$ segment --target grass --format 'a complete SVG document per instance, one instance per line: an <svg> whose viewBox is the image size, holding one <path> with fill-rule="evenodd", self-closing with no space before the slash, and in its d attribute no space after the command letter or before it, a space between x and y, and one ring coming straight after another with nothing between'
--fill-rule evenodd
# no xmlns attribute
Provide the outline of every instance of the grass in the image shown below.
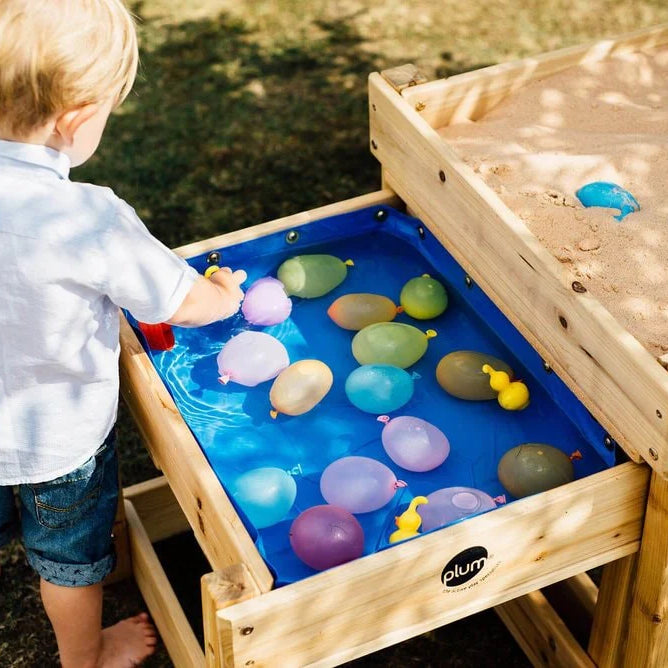
<svg viewBox="0 0 668 668"><path fill-rule="evenodd" d="M133 205L155 235L172 247L377 189L380 181L378 167L368 150L366 79L369 72L408 62L416 62L429 78L439 77L668 20L666 0L492 0L484 2L369 0L309 0L262 0L244 3L232 0L148 0L132 4L139 21L143 68L132 95L112 118L99 152L87 165L72 174L75 179L108 185ZM495 616L488 611L356 662L359 666L527 666L526 660ZM26 564L19 545L0 551L0 667L57 666L56 645L40 605L37 580ZM157 475L125 410L120 409L119 436L124 484L131 484ZM106 596L105 620L108 624L141 608L143 604L132 582L112 587ZM184 557L195 549L187 537L163 547L164 558L177 573ZM198 616L196 567L178 583L190 616ZM163 648L146 665L170 666Z"/></svg>

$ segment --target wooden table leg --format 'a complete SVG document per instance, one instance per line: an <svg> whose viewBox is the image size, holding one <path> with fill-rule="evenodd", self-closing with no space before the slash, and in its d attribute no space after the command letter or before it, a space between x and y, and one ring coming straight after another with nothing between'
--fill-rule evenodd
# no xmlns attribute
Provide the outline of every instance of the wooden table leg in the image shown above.
<svg viewBox="0 0 668 668"><path fill-rule="evenodd" d="M648 668L663 668L668 665L668 631L665 625L668 601L668 483L654 471L651 478L650 489L639 556L635 587L633 593L629 618L629 630L624 662L624 666Z"/></svg>
<svg viewBox="0 0 668 668"><path fill-rule="evenodd" d="M601 579L588 647L588 653L599 668L620 668L623 664L629 613L637 563L637 553L605 565Z"/></svg>

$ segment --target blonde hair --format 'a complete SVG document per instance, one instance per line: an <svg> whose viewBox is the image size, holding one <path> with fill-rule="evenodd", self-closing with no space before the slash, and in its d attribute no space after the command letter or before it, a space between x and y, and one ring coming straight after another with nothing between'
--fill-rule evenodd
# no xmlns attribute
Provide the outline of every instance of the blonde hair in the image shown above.
<svg viewBox="0 0 668 668"><path fill-rule="evenodd" d="M137 40L133 19L121 0L0 0L0 128L18 137L25 136L58 114L86 104L101 102L113 95L117 105L124 100L134 83L138 61Z"/></svg>

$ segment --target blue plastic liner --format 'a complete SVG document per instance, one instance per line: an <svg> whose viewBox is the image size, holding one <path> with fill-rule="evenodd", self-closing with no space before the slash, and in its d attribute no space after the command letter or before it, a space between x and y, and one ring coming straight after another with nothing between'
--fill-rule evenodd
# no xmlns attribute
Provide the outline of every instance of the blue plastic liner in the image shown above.
<svg viewBox="0 0 668 668"><path fill-rule="evenodd" d="M241 473L260 466L275 466L292 473L297 484L297 499L287 519L276 525L258 531L238 509L257 547L275 576L277 586L302 579L315 572L297 559L289 545L289 524L302 510L325 502L319 491L319 476L329 463L348 454L372 457L388 465L409 486L398 491L391 503L378 511L357 516L365 532L365 555L386 548L394 518L414 495L426 495L442 487L466 486L480 489L494 497L505 493L496 476L497 462L508 449L526 442L546 442L569 454L579 449L584 457L574 463L577 479L614 465L614 453L604 446L605 431L557 376L545 370L542 359L479 288L467 280L465 272L420 221L383 206L371 208L325 219L293 229L297 236L281 232L221 249L222 264L248 271L247 286L260 277L275 276L278 266L290 256L308 253L328 253L354 262L345 281L331 293L311 301L294 298L292 316L282 324L265 328L250 326L241 315L200 329L174 328L176 344L170 352L147 351L221 483L228 488ZM343 387L348 374L358 366L350 351L353 332L340 329L326 315L327 308L339 295L357 292L372 292L385 295L397 303L404 282L425 272L445 283L450 303L444 314L431 321L416 321L402 313L396 319L439 334L429 341L428 353L408 371L417 373L414 396L407 405L390 416L410 415L426 419L441 429L450 440L451 454L441 466L428 473L414 473L401 469L385 455L380 438L383 425L372 415L357 410L347 399ZM314 357L328 363L334 374L333 388L321 403L303 416L270 418L269 382L250 389L231 382L225 386L219 384L216 357L229 338L249 328L268 332L284 342L292 361ZM442 356L456 350L473 350L489 353L506 361L531 390L531 404L523 412L506 412L494 401L470 402L447 395L436 382L435 369ZM207 266L206 253L188 261L202 274Z"/></svg>

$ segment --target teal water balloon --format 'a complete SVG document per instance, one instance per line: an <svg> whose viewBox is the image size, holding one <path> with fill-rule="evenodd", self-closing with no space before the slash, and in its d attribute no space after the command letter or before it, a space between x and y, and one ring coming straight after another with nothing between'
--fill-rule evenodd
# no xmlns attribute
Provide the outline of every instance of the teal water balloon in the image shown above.
<svg viewBox="0 0 668 668"><path fill-rule="evenodd" d="M394 411L405 405L412 397L414 390L414 382L412 376L406 370L391 365L362 365L351 372L346 380L345 391L348 398L354 406L363 411L374 414L387 413Z"/></svg>
<svg viewBox="0 0 668 668"><path fill-rule="evenodd" d="M260 529L274 525L286 518L296 498L297 488L294 479L284 470L273 467L261 467L249 471L239 476L231 487L232 496L241 508L255 528Z"/></svg>

